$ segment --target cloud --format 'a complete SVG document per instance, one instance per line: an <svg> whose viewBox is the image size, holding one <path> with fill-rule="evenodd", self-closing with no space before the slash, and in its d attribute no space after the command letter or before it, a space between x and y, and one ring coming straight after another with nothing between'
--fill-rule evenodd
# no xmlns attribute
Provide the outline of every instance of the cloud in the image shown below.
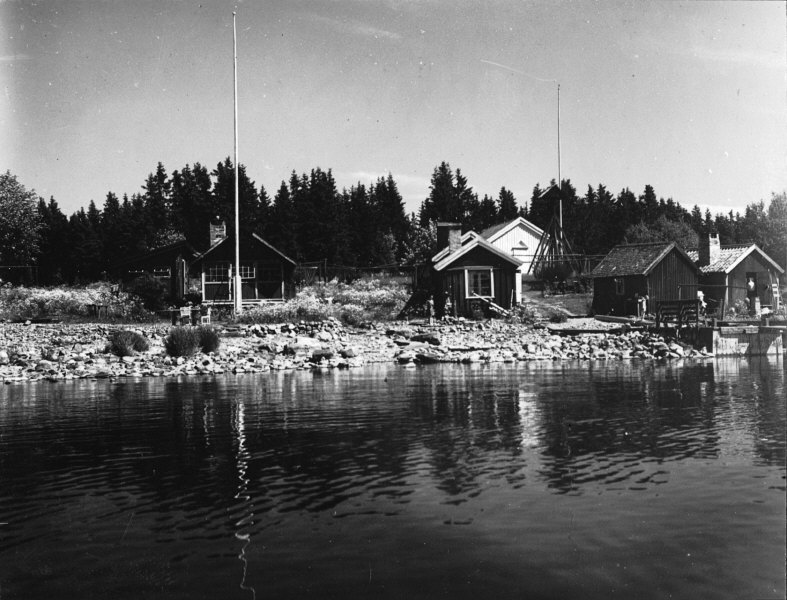
<svg viewBox="0 0 787 600"><path fill-rule="evenodd" d="M690 48L689 53L696 58L706 61L711 62L734 64L745 66L753 66L774 69L785 69L786 63L784 57L777 52L758 52L725 48L714 48L696 45Z"/></svg>
<svg viewBox="0 0 787 600"><path fill-rule="evenodd" d="M402 36L397 33L380 28L355 20L338 19L319 15L311 15L312 19L331 27L343 33L368 38L379 39L400 40Z"/></svg>
<svg viewBox="0 0 787 600"><path fill-rule="evenodd" d="M13 55L6 55L0 56L0 63L8 63L28 61L33 59L33 57L29 55L25 54L17 54Z"/></svg>

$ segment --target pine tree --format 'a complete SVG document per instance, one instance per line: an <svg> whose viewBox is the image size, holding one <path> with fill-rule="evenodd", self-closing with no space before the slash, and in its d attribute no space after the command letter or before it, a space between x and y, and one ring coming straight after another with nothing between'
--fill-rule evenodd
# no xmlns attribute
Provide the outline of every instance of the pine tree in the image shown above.
<svg viewBox="0 0 787 600"><path fill-rule="evenodd" d="M519 212L514 194L504 187L501 187L498 197L498 214L497 219L501 222L508 222L516 218L519 214Z"/></svg>
<svg viewBox="0 0 787 600"><path fill-rule="evenodd" d="M38 211L42 225L40 232L40 252L38 261L39 269L39 279L42 283L58 285L65 282L65 277L67 260L68 236L68 219L61 211L54 197L50 197L48 205L43 199L39 199Z"/></svg>

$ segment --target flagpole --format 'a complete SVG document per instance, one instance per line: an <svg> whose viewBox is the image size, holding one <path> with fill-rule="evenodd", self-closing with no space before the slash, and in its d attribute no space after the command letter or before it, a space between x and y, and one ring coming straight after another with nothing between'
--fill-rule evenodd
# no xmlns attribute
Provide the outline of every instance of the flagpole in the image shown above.
<svg viewBox="0 0 787 600"><path fill-rule="evenodd" d="M242 313L242 293L240 267L239 202L238 132L238 118L237 63L236 18L236 13L233 11L233 56L234 102L234 203L235 225L235 248L234 291L234 309L236 314Z"/></svg>

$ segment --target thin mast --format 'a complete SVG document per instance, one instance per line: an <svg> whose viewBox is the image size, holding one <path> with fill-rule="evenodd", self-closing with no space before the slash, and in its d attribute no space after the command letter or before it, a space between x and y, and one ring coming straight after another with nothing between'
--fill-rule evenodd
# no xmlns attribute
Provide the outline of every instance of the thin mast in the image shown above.
<svg viewBox="0 0 787 600"><path fill-rule="evenodd" d="M234 307L236 315L242 311L242 294L240 268L239 211L239 185L238 140L238 111L237 64L236 18L236 12L233 12L233 69L234 91L234 198L235 234Z"/></svg>
<svg viewBox="0 0 787 600"><path fill-rule="evenodd" d="M561 168L560 126L560 85L558 81L557 86L557 155L558 177L559 218L560 238L558 246L558 252L562 254L563 222L562 191Z"/></svg>

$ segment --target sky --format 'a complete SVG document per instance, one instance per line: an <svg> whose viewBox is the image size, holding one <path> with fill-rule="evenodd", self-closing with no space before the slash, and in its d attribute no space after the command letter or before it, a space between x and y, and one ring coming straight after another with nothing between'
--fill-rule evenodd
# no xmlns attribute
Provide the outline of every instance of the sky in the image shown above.
<svg viewBox="0 0 787 600"><path fill-rule="evenodd" d="M159 161L169 173L198 162L210 169L233 153L233 10L237 13L239 161L258 186L263 185L271 198L289 174L331 169L340 190L392 173L410 213L428 196L432 172L443 160L462 172L478 195L496 196L503 185L514 193L520 205L528 201L534 186L558 178L570 179L580 195L601 183L615 194L627 187L639 195L649 183L659 197L671 198L689 210L696 204L713 212L744 211L747 205L787 189L787 3L779 1L755 2L444 0L310 0L222 1L0 0L0 166L47 200L52 196L67 215L94 200L100 209L108 192L137 194Z"/></svg>

